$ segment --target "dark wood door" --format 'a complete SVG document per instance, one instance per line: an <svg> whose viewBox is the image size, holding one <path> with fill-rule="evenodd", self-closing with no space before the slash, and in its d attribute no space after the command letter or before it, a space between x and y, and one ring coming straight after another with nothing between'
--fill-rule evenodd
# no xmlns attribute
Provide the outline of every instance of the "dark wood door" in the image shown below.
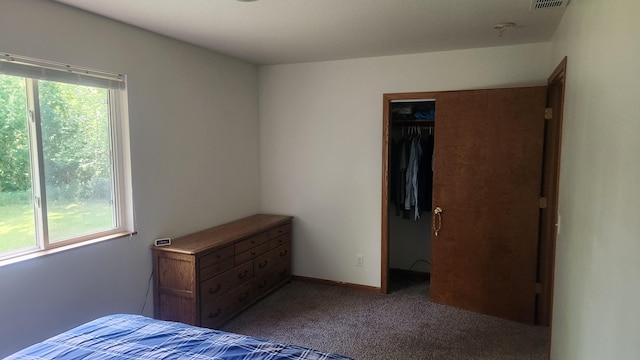
<svg viewBox="0 0 640 360"><path fill-rule="evenodd" d="M438 235L432 234L432 266L430 296L433 301L472 311L523 322L534 323L538 240L539 200L540 196L546 87L520 88L462 91L440 93L437 98L433 208L440 207L443 211L436 223L442 223Z"/></svg>

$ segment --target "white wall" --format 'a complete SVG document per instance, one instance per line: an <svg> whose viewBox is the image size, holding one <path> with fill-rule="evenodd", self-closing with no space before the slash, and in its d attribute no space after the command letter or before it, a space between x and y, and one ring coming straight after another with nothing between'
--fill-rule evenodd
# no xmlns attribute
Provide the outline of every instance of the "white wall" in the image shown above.
<svg viewBox="0 0 640 360"><path fill-rule="evenodd" d="M383 93L452 90L546 84L550 47L549 43L526 45L312 63L266 66L260 68L260 150L262 211L294 215L293 274L376 287L380 286L381 232L382 98ZM364 267L355 267L355 254L364 255Z"/></svg>
<svg viewBox="0 0 640 360"><path fill-rule="evenodd" d="M637 18L640 13L640 3L636 0L583 0L570 3L553 41L552 66L556 65L564 55L568 55L559 206L561 227L557 242L552 341L552 359L617 359L640 359L640 220L640 103L639 99L640 77L640 23Z"/></svg>
<svg viewBox="0 0 640 360"><path fill-rule="evenodd" d="M180 235L259 212L258 70L255 66L48 1L22 0L1 0L0 5L0 51L128 74L134 200L139 234L131 238L115 240L0 268L0 357L66 329L107 313L126 312L139 313L142 307L151 270L150 244L154 238ZM150 295L145 311L146 316L152 314L152 300Z"/></svg>

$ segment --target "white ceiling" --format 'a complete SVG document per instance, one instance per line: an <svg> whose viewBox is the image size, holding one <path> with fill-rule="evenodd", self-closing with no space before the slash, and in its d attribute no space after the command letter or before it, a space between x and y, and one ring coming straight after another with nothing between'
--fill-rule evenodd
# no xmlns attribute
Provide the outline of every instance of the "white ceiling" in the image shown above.
<svg viewBox="0 0 640 360"><path fill-rule="evenodd" d="M177 39L211 49L258 65L303 62L402 54L458 49L508 45L550 41L566 7L530 11L530 0L260 0L253 2L228 0L55 0L62 3ZM516 22L517 26L507 30L500 36L493 26L502 22Z"/></svg>

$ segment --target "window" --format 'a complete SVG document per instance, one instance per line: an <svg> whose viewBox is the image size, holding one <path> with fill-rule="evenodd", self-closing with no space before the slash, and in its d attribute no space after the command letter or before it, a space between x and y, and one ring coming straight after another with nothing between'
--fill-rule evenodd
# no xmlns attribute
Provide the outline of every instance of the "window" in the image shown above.
<svg viewBox="0 0 640 360"><path fill-rule="evenodd" d="M69 245L109 238L132 233L133 225L126 88L124 76L11 55L3 54L0 58L0 261Z"/></svg>

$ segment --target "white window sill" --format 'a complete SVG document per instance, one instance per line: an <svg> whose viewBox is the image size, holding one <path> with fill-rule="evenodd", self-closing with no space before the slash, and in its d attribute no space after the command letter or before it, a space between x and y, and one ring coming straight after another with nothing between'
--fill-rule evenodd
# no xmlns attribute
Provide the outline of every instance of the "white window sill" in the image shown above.
<svg viewBox="0 0 640 360"><path fill-rule="evenodd" d="M121 232L93 239L71 244L66 245L44 250L35 250L26 254L20 255L2 260L0 260L0 267L17 263L65 251L110 240L131 236L137 234L137 232Z"/></svg>

